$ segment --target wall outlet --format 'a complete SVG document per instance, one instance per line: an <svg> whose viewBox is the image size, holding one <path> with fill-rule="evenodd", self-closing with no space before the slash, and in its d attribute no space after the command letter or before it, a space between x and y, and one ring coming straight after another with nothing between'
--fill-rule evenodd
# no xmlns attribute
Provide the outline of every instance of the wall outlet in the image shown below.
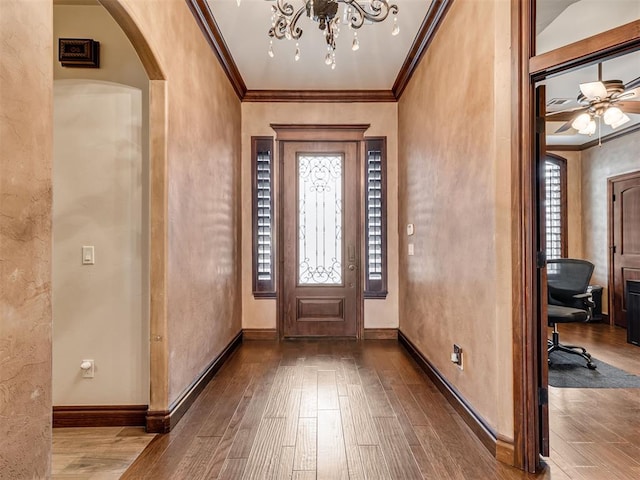
<svg viewBox="0 0 640 480"><path fill-rule="evenodd" d="M83 379L84 378L94 378L95 371L95 367L94 360L92 359L84 359L86 360L82 360L80 367L81 369Z"/></svg>
<svg viewBox="0 0 640 480"><path fill-rule="evenodd" d="M463 369L463 353L462 349L459 345L455 344L453 346L453 351L451 354L451 359L452 363L456 364L462 371Z"/></svg>

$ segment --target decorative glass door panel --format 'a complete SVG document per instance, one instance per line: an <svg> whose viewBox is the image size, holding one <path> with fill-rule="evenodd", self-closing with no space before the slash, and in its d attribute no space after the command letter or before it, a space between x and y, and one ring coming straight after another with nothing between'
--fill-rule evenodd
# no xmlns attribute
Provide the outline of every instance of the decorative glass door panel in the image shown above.
<svg viewBox="0 0 640 480"><path fill-rule="evenodd" d="M298 154L297 166L298 204L298 285L343 285L343 257L342 238L343 210L342 206L343 188L343 156L336 154L320 155Z"/></svg>
<svg viewBox="0 0 640 480"><path fill-rule="evenodd" d="M281 312L284 337L320 336L357 336L358 315L361 298L359 260L360 194L359 162L356 142L284 142L281 149L282 255L282 291Z"/></svg>

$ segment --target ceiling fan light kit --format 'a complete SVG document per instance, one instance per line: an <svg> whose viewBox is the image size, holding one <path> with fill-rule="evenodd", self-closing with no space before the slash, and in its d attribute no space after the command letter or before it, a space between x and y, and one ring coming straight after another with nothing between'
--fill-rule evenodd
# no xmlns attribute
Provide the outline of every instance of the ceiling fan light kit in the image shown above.
<svg viewBox="0 0 640 480"><path fill-rule="evenodd" d="M318 23L318 28L322 31L327 47L327 52L324 58L324 63L335 70L336 64L335 52L336 46L336 40L340 33L341 24L347 25L349 29L354 31L351 49L356 52L361 46L356 31L366 23L380 23L387 19L390 13L395 17L391 33L394 37L399 34L399 26L397 20L398 7L387 0L316 0L302 0L303 6L297 9L291 4L292 0L266 0L271 2L271 27L268 32L270 39L268 56L274 58L273 39L299 40L303 33L303 29L297 24L303 15ZM299 44L297 42L294 57L297 62L301 55ZM340 4L345 4L340 14ZM238 6L241 0L237 0Z"/></svg>
<svg viewBox="0 0 640 480"><path fill-rule="evenodd" d="M635 79L625 85L621 80L602 81L602 66L601 63L598 67L598 81L579 84L580 93L576 99L582 106L565 110L550 112L546 117L552 121L557 114L559 119L561 114L568 114L576 115L554 132L561 133L571 128L577 130L579 134L592 135L598 130L601 135L600 125L602 121L614 130L632 120L625 112L636 114L640 114L640 102L633 100L640 95L640 87L637 87L639 79Z"/></svg>

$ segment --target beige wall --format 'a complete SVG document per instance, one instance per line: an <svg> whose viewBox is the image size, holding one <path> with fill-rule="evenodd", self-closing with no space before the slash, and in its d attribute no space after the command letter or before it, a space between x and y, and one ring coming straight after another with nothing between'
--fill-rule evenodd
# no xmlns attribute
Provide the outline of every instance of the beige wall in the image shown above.
<svg viewBox="0 0 640 480"><path fill-rule="evenodd" d="M365 132L365 136L387 136L387 200L388 223L387 227L388 241L388 297L383 300L365 300L364 324L366 328L394 328L398 326L398 265L397 180L397 105L393 103L347 103L337 104L321 103L317 104L277 103L242 103L242 145L243 157L242 180L243 192L242 196L243 228L244 233L242 246L243 258L243 328L276 329L276 301L271 299L254 299L252 293L252 244L251 149L251 136L275 136L275 132L270 128L270 123L291 124L371 124L370 128Z"/></svg>
<svg viewBox="0 0 640 480"><path fill-rule="evenodd" d="M52 138L51 129L52 105L52 6L50 0L2 0L0 4L0 112L0 215L1 219L0 241L0 478L18 480L48 477L50 471L51 425L51 163Z"/></svg>
<svg viewBox="0 0 640 480"><path fill-rule="evenodd" d="M415 223L415 236L400 236L400 329L502 438L510 441L513 436L513 399L511 291L511 263L510 76L509 1L486 2L470 0L456 0L399 103L399 223ZM451 363L449 357L455 342L464 350L464 371ZM415 256L407 256L409 241L415 245Z"/></svg>
<svg viewBox="0 0 640 480"><path fill-rule="evenodd" d="M54 66L53 257L53 405L114 405L148 404L149 398L149 213L148 114L149 80L135 51L125 34L104 8L97 4L93 6L54 6L54 38L93 38L101 44L101 63L99 69L63 68L57 60L57 47L52 60ZM96 264L89 266L81 265L81 245L95 245ZM96 367L94 379L82 379L79 365L83 359L94 359Z"/></svg>
<svg viewBox="0 0 640 480"><path fill-rule="evenodd" d="M120 0L121 4L133 19L156 56L166 80L167 195L166 332L151 331L153 338L165 348L168 378L155 378L152 366L152 385L166 380L166 406L160 398L152 409L165 408L175 402L217 356L241 329L240 231L240 103L218 61L205 39L187 5L183 0L164 0L160 9L156 2L141 0Z"/></svg>
<svg viewBox="0 0 640 480"><path fill-rule="evenodd" d="M601 147L596 146L582 152L582 204L583 218L582 231L584 250L584 257L594 263L595 267L591 283L603 285L603 311L608 313L608 207L607 188L608 178L626 173L640 170L640 133L637 132L612 141L604 143Z"/></svg>

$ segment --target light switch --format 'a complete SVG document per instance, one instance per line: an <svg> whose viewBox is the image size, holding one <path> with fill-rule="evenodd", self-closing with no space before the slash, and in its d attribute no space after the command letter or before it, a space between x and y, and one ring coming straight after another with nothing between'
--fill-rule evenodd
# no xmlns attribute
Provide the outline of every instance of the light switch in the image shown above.
<svg viewBox="0 0 640 480"><path fill-rule="evenodd" d="M414 234L414 224L410 223L411 224L407 224L407 235L410 236Z"/></svg>
<svg viewBox="0 0 640 480"><path fill-rule="evenodd" d="M82 246L82 264L85 265L91 265L95 264L94 246Z"/></svg>
<svg viewBox="0 0 640 480"><path fill-rule="evenodd" d="M408 254L409 256L413 256L414 254L414 245L413 243L409 243L408 246Z"/></svg>

